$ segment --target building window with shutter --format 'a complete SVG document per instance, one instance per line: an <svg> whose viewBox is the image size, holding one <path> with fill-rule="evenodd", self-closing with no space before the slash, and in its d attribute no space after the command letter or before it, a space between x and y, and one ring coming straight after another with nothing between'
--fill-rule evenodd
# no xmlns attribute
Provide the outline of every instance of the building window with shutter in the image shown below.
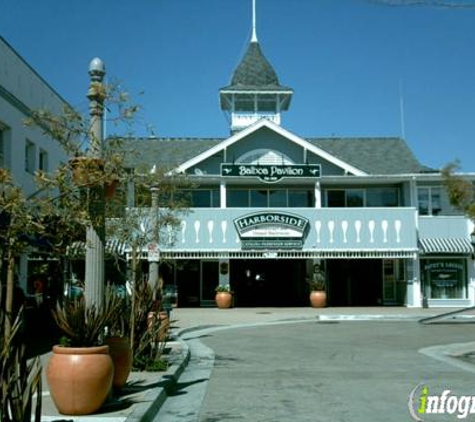
<svg viewBox="0 0 475 422"><path fill-rule="evenodd" d="M42 171L46 172L49 170L48 167L48 152L44 150L40 149L39 156L39 160L38 167L40 171Z"/></svg>
<svg viewBox="0 0 475 422"><path fill-rule="evenodd" d="M5 167L5 137L4 133L5 131L0 125L0 167L3 168Z"/></svg>
<svg viewBox="0 0 475 422"><path fill-rule="evenodd" d="M25 171L31 174L33 174L35 170L36 166L36 148L35 144L31 141L27 139L25 143Z"/></svg>

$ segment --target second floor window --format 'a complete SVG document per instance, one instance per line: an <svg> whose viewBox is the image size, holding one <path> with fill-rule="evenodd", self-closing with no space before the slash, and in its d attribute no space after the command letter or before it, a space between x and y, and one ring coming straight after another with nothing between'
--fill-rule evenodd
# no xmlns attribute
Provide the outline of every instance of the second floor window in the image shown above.
<svg viewBox="0 0 475 422"><path fill-rule="evenodd" d="M315 206L315 199L313 190L299 189L241 189L227 188L227 208L246 207L262 208L275 207L296 207L306 208Z"/></svg>
<svg viewBox="0 0 475 422"><path fill-rule="evenodd" d="M420 215L439 215L442 209L441 202L441 187L420 187L417 189L418 199L418 209Z"/></svg>
<svg viewBox="0 0 475 422"><path fill-rule="evenodd" d="M46 172L49 170L48 167L48 155L47 151L41 149L39 153L39 161L38 166L39 170Z"/></svg>
<svg viewBox="0 0 475 422"><path fill-rule="evenodd" d="M0 167L5 167L5 137L4 132L5 134L5 130L0 126Z"/></svg>
<svg viewBox="0 0 475 422"><path fill-rule="evenodd" d="M219 189L177 189L170 192L164 192L160 191L158 198L159 198L159 207L169 207L173 206L177 207L204 208L220 208L220 193ZM151 200L148 188L140 189L140 193L137 197L139 200L136 205L139 206L150 206Z"/></svg>
<svg viewBox="0 0 475 422"><path fill-rule="evenodd" d="M25 143L25 171L31 174L33 174L36 168L36 147L34 143L27 139Z"/></svg>
<svg viewBox="0 0 475 422"><path fill-rule="evenodd" d="M399 192L397 188L368 188L364 189L335 189L327 190L326 195L328 207L396 207L400 205L399 196Z"/></svg>

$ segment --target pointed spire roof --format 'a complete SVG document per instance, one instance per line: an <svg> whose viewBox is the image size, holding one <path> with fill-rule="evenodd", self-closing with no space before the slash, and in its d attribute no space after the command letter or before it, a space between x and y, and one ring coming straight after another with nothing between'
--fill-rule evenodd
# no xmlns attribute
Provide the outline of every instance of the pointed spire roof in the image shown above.
<svg viewBox="0 0 475 422"><path fill-rule="evenodd" d="M291 89L280 85L276 72L264 55L257 41L251 41L243 58L234 72L232 77L231 84L223 89L230 90L264 90L279 91L283 90L288 91Z"/></svg>

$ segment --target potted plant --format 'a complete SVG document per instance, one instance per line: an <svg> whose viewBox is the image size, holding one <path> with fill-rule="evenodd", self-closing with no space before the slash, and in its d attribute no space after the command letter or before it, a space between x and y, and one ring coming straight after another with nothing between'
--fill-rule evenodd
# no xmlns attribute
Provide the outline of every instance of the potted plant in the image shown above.
<svg viewBox="0 0 475 422"><path fill-rule="evenodd" d="M123 297L118 297L119 304L118 312L116 318L109 321L107 328L107 335L104 342L109 346L109 351L114 367L114 375L112 385L117 390L122 388L126 383L132 367L132 350L130 337L131 307L126 295Z"/></svg>
<svg viewBox="0 0 475 422"><path fill-rule="evenodd" d="M21 332L23 309L22 307L12 324L9 333L4 333L5 321L8 317L3 305L0 309L0 355L0 418L2 422L26 421L41 422L42 396L42 387L41 376L42 370L40 358L36 357L28 360Z"/></svg>
<svg viewBox="0 0 475 422"><path fill-rule="evenodd" d="M46 370L46 375L50 388L51 396L60 413L71 415L81 415L93 413L99 409L105 401L111 389L114 372L113 362L109 354L109 346L104 344L104 334L106 325L117 317L119 309L119 303L116 296L107 294L104 303L99 309L93 305L87 305L83 296L76 299L65 299L62 303L58 303L56 307L52 312L57 325L65 335L61 340L61 344L53 347L53 352Z"/></svg>
<svg viewBox="0 0 475 422"><path fill-rule="evenodd" d="M219 309L225 309L230 308L232 304L233 294L229 284L225 284L227 285L218 285L215 290L216 292L215 300L217 305Z"/></svg>
<svg viewBox="0 0 475 422"><path fill-rule="evenodd" d="M166 369L167 365L166 361L162 357L166 345L168 325L168 316L165 322L161 315L161 305L157 295L149 284L145 282L137 282L133 289L132 312L132 320L131 327L132 331L133 365L133 369L137 371L158 371Z"/></svg>
<svg viewBox="0 0 475 422"><path fill-rule="evenodd" d="M318 308L325 307L327 299L325 288L326 290L326 280L325 273L320 265L316 264L313 269L311 276L307 281L310 287L310 302L313 307Z"/></svg>

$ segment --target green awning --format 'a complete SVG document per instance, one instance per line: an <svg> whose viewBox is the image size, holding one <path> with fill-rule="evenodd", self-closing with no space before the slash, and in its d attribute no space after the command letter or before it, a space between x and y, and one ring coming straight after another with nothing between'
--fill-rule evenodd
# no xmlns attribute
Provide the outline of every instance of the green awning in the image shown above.
<svg viewBox="0 0 475 422"><path fill-rule="evenodd" d="M474 252L473 246L468 238L419 238L419 244L422 254L456 254L463 255L470 254Z"/></svg>

